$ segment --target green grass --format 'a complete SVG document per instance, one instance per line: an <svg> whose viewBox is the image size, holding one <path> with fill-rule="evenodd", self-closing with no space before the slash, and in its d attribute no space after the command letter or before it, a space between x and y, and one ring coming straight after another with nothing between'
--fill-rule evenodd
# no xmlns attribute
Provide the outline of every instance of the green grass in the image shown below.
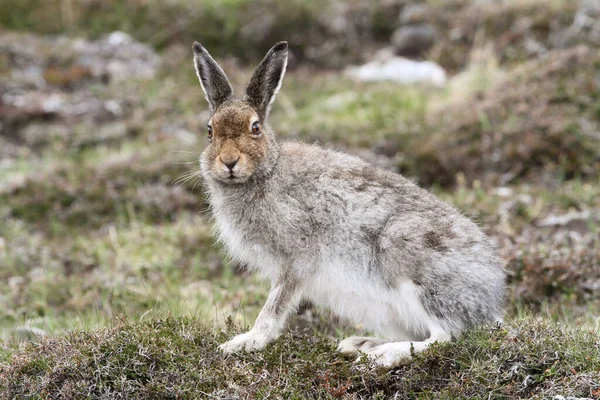
<svg viewBox="0 0 600 400"><path fill-rule="evenodd" d="M239 21L247 21L248 1L204 2L209 11L191 17L175 32L160 31L170 18L179 19L190 6L176 1L164 3L169 12L161 14L147 2L117 1L112 15L98 2L75 2L72 9L58 7L70 2L0 1L10 11L0 16L5 27L34 30L95 36L120 28L165 47L161 72L152 80L100 84L67 90L49 81L49 87L69 99L73 91L87 91L94 99L122 101L124 114L109 122L84 116L81 121L27 121L26 130L15 130L19 152L5 156L0 169L0 397L75 398L120 396L131 398L263 397L298 398L548 398L555 394L600 397L597 320L600 310L600 294L594 289L600 280L600 219L593 214L600 209L600 192L593 164L595 146L582 122L598 123L598 99L593 89L598 57L588 49L554 53L552 68L537 60L518 70L507 69L501 58L493 73L472 70L473 79L457 80L443 91L389 84L363 84L350 81L339 72L318 70L304 65L289 70L273 110L272 123L280 138L316 142L356 153L382 157L385 165L432 184L434 193L472 216L497 244L510 274L507 325L497 330L478 329L451 343L434 346L411 365L388 372L359 367L337 355L331 337L340 338L357 331L316 308L292 319L291 326L308 326L308 332L287 333L263 352L224 357L216 351L217 345L253 322L266 297L268 284L239 270L214 242L210 217L197 173L197 159L205 144L206 105L192 67L187 41L199 35L214 54L234 54L251 47L248 58L260 57L270 35L241 48ZM498 171L507 166L524 143L523 154L534 154L524 173L504 182L489 181L487 163L501 148ZM319 3L294 2L297 13L275 23L273 30L278 38L319 10ZM252 69L226 60L223 65L240 95ZM593 215L558 226L541 226L546 217L589 211ZM39 42L37 55L70 66L70 54L52 54L51 47ZM20 85L10 74L10 58L0 57L0 84ZM543 139L553 125L545 117L560 118L556 142ZM204 18L226 34L218 37L204 36ZM477 95L484 99L486 113L479 113ZM501 10L518 19L515 5ZM494 85L502 76L511 91ZM548 11L553 15L565 5L559 2ZM302 60L303 44L292 41ZM275 4L264 0L254 12ZM389 22L381 16L380 34ZM34 328L43 330L48 337L40 338ZM491 136L499 147L487 147ZM529 142L518 135L525 128ZM44 12L57 18L37 18ZM312 35L301 40L318 42Z"/></svg>
<svg viewBox="0 0 600 400"><path fill-rule="evenodd" d="M127 398L284 398L294 399L317 398L499 398L544 398L557 394L587 397L597 395L600 387L600 338L597 332L583 329L575 329L533 320L524 320L491 330L477 329L448 344L437 344L424 353L416 355L414 364L388 372L370 368L366 360L357 364L343 358L335 352L335 342L323 336L289 331L261 352L240 354L225 357L217 349L217 345L239 331L233 324L221 331L193 320L168 316L135 323L121 320L111 327L93 332L72 333L64 337L30 344L12 356L11 364L0 366L0 390L8 397L58 398L101 397L121 396Z"/></svg>
<svg viewBox="0 0 600 400"><path fill-rule="evenodd" d="M133 318L139 318L148 313L171 311L179 315L192 315L198 318L223 320L233 314L238 322L248 321L254 318L265 298L266 288L263 283L235 272L233 266L227 264L219 247L215 246L204 217L181 212L177 221L167 224L149 224L134 220L130 224L106 227L100 231L85 235L74 229L71 234L76 237L18 240L29 236L14 222L5 225L4 235L11 238L0 253L0 261L3 265L1 289L6 306L0 313L4 336L10 339L16 326L30 325L56 336L65 330L97 328L107 324L115 315L126 314ZM38 254L41 246L49 250L44 254Z"/></svg>
<svg viewBox="0 0 600 400"><path fill-rule="evenodd" d="M339 74L305 75L309 72L301 71L297 74L289 74L276 104L272 123L283 137L300 139L311 142L333 143L352 148L369 148L387 139L395 140L400 147L405 141L408 135L422 128L426 106L428 89L406 87L385 83L358 83L344 78Z"/></svg>

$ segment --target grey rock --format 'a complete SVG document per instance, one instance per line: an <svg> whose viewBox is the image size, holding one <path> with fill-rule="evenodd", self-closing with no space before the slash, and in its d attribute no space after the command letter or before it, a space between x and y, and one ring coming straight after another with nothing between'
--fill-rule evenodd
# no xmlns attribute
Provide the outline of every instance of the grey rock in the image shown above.
<svg viewBox="0 0 600 400"><path fill-rule="evenodd" d="M419 24L400 27L393 34L391 40L392 45L396 54L404 56L419 56L429 49L434 44L436 37L436 31L430 24Z"/></svg>
<svg viewBox="0 0 600 400"><path fill-rule="evenodd" d="M19 342L26 341L35 341L47 335L47 333L42 329L26 325L28 326L22 326L16 327L13 333L14 339Z"/></svg>
<svg viewBox="0 0 600 400"><path fill-rule="evenodd" d="M593 44L600 45L600 3L596 0L582 0L575 16L573 24L570 28L571 34L573 36L577 36L580 38Z"/></svg>
<svg viewBox="0 0 600 400"><path fill-rule="evenodd" d="M446 83L446 73L444 69L436 63L429 61L416 61L401 57L392 57L385 60L375 60L358 67L349 67L344 73L354 79L367 82L378 81L393 81L403 84L426 84L438 87L443 87Z"/></svg>

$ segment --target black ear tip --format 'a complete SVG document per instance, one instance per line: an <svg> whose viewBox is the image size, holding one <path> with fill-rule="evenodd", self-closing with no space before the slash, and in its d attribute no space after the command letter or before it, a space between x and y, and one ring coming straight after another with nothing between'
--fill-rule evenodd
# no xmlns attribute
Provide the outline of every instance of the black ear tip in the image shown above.
<svg viewBox="0 0 600 400"><path fill-rule="evenodd" d="M276 51L287 51L288 49L288 42L286 41L281 41L279 42L273 46L273 50Z"/></svg>
<svg viewBox="0 0 600 400"><path fill-rule="evenodd" d="M193 45L193 50L195 54L199 54L203 53L203 51L204 47L198 42L196 40Z"/></svg>

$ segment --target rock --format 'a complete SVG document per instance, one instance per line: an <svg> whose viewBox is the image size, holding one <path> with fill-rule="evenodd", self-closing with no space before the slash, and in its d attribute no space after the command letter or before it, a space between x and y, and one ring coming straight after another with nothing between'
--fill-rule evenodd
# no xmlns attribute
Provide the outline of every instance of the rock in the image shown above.
<svg viewBox="0 0 600 400"><path fill-rule="evenodd" d="M73 39L65 36L45 37L14 33L0 34L0 52L6 54L12 80L10 87L44 88L48 85L52 86L67 87L81 86L87 79L104 81L108 79L118 81L129 79L149 79L157 72L160 62L160 58L149 45L137 41L125 33L116 31L94 42L83 39Z"/></svg>
<svg viewBox="0 0 600 400"><path fill-rule="evenodd" d="M600 45L600 2L597 0L581 0L572 24L566 31L563 40L568 44L579 43L586 42L593 45Z"/></svg>
<svg viewBox="0 0 600 400"><path fill-rule="evenodd" d="M566 214L562 215L550 215L537 222L537 225L541 227L562 226L569 226L573 223L584 223L596 217L590 210L586 210L578 212L570 212Z"/></svg>
<svg viewBox="0 0 600 400"><path fill-rule="evenodd" d="M435 29L430 24L419 24L415 25L403 26L397 29L392 35L391 42L397 55L410 56L417 56L421 55L430 48L431 48L435 41L436 35Z"/></svg>
<svg viewBox="0 0 600 400"><path fill-rule="evenodd" d="M514 194L514 190L509 187L498 187L494 189L494 194L500 197L509 198L507 197L512 197Z"/></svg>
<svg viewBox="0 0 600 400"><path fill-rule="evenodd" d="M356 80L369 82L374 81L383 81L387 80L405 84L427 84L442 88L446 82L446 73L442 67L435 63L430 61L417 61L411 60L401 57L392 57L386 60L375 60L361 66L348 68L345 72L347 75Z"/></svg>
<svg viewBox="0 0 600 400"><path fill-rule="evenodd" d="M379 155L383 155L389 158L393 157L399 152L400 148L398 141L396 140L384 139L386 140L381 140L377 142L374 146L372 150L375 154Z"/></svg>
<svg viewBox="0 0 600 400"><path fill-rule="evenodd" d="M35 341L40 338L44 337L48 334L44 330L31 326L17 326L14 331L14 337L18 342L27 341Z"/></svg>
<svg viewBox="0 0 600 400"><path fill-rule="evenodd" d="M20 148L32 148L45 145L56 139L63 143L78 144L115 141L127 134L128 130L125 124L131 110L128 99L105 99L88 89L90 84L105 85L109 83L152 78L160 66L160 58L149 45L137 41L123 32L114 32L98 40L73 39L66 36L40 36L18 33L4 33L0 35L0 52L3 56L3 78L0 84L0 135L2 139L0 153L3 157L21 153Z"/></svg>
<svg viewBox="0 0 600 400"><path fill-rule="evenodd" d="M74 41L73 47L78 55L77 64L87 67L92 71L93 75L101 77L107 76L114 80L119 81L130 79L148 79L153 77L157 70L159 62L159 57L148 45L136 41L125 33L117 31L100 40L93 42L81 40Z"/></svg>

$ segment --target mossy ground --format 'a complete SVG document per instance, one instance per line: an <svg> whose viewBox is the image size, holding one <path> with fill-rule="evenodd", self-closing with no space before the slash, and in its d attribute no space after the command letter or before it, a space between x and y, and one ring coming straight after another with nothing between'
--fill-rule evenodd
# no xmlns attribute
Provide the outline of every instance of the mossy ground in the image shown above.
<svg viewBox="0 0 600 400"><path fill-rule="evenodd" d="M162 398L279 398L287 399L384 398L547 398L552 395L596 397L600 390L600 338L593 331L569 328L534 320L524 320L491 329L476 329L454 342L433 345L426 353L416 355L413 364L390 371L373 368L366 360L356 363L348 361L335 352L335 343L326 336L295 332L286 333L259 353L244 353L225 357L216 349L217 345L237 331L231 324L223 332L190 319L167 316L138 323L119 321L109 328L91 332L72 333L65 337L28 344L12 358L11 364L0 367L0 389L6 398L126 398L131 399Z"/></svg>
<svg viewBox="0 0 600 400"><path fill-rule="evenodd" d="M0 104L0 180L0 392L2 397L77 398L127 397L132 398L262 397L299 398L510 398L561 395L600 397L600 353L597 330L600 309L600 186L598 182L598 64L597 48L583 47L552 51L543 56L519 53L523 41L515 36L505 48L496 43L489 63L471 63L462 77L452 78L448 90L351 82L338 71L316 69L302 58L290 68L272 113L272 123L281 138L319 143L354 153L430 186L436 194L476 220L498 246L509 273L510 298L506 325L498 329L483 328L417 356L415 364L387 372L354 365L336 354L334 340L358 331L307 305L292 320L292 328L308 327L308 331L288 333L263 352L224 357L217 352L216 345L252 323L265 299L268 285L232 264L211 236L212 225L197 173L197 158L205 144L206 105L191 64L189 40L203 38L193 17L173 31L156 32L155 43L161 47L161 69L153 79L107 82L90 80L72 68L72 53L51 54L51 39L4 32L0 45L23 42L38 48L25 59L43 69L47 85L43 90L18 82L8 51L0 54L0 95L15 88L45 96L53 92L69 100L117 101L122 111L117 115L83 115L77 118L39 113L11 114ZM156 26L167 26L164 18L180 19L188 5L170 1L162 14L144 2L115 2L117 13L109 12L98 2L73 2L72 13L53 0L38 8L25 6L36 2L0 1L3 9L14 10L0 17L5 27L55 33L69 26L68 32L96 37L110 29L123 29L147 41ZM501 29L500 14L512 21L535 16L530 33L545 44L574 11L570 2L555 1L541 13L537 2L515 1L485 11L462 2L427 2L431 7L448 7L468 19L483 20L483 35ZM234 33L204 43L216 54L240 54L240 27L248 1L205 3L213 12L200 14ZM219 58L239 94L250 75L250 66L228 58ZM385 15L374 15L368 35L381 35L391 28ZM294 21L308 19L316 27L315 10L298 2ZM272 37L268 35L246 47L257 50L246 58L256 58ZM271 27L278 41L294 24L286 22ZM477 32L469 31L460 54L465 54ZM450 68L463 68L466 57L444 63ZM43 11L58 18L36 19ZM351 52L340 60L361 59ZM129 18L141 9L141 19ZM267 0L257 10L271 7Z"/></svg>

